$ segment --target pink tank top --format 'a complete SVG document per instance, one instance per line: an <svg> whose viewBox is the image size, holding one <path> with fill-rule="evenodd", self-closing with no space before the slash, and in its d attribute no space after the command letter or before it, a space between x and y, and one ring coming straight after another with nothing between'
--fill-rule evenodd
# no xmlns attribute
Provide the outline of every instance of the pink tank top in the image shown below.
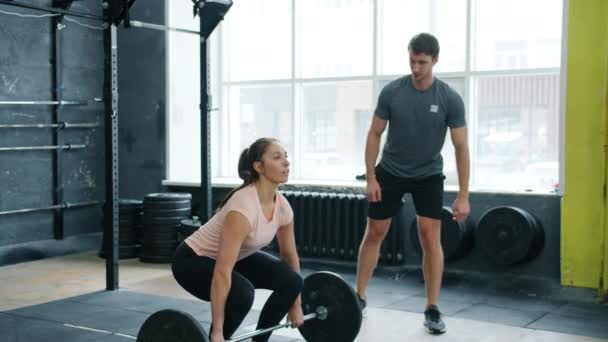
<svg viewBox="0 0 608 342"><path fill-rule="evenodd" d="M256 188L253 184L235 192L227 202L207 223L202 226L185 240L186 244L191 247L196 254L202 256L207 256L216 260L218 253L225 220L228 213L232 211L238 212L245 216L249 222L251 230L243 242L237 260L240 260L254 253L269 244L275 236L279 228L287 225L293 221L293 212L289 203L281 193L277 191L274 210L272 220L268 220L263 213Z"/></svg>

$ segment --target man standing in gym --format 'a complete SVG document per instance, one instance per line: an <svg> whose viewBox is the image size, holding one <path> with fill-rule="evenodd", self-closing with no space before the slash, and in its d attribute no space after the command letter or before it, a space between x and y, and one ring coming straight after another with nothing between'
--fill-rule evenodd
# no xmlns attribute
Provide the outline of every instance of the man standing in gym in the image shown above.
<svg viewBox="0 0 608 342"><path fill-rule="evenodd" d="M417 216L419 236L423 251L422 265L427 299L424 326L429 333L438 334L445 332L446 328L437 305L441 286L444 260L440 237L444 178L441 152L449 126L457 165L459 192L452 206L454 218L459 221L465 220L470 211L468 186L469 178L469 155L464 105L461 97L444 82L433 77L433 67L438 62L439 43L433 35L421 32L411 39L408 46L411 74L392 81L382 89L367 138L365 154L367 186L366 190L369 203L368 223L359 251L357 278L357 291L363 309L366 305L366 290L378 260L380 246L388 231L392 219L401 207L403 195L408 192L412 194ZM380 163L375 165L379 151L380 141L388 122L390 123Z"/></svg>

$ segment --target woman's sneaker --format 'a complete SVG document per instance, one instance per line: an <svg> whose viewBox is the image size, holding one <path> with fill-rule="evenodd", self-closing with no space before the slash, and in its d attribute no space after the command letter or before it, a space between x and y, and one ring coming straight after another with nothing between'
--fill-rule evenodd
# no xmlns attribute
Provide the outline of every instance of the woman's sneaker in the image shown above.
<svg viewBox="0 0 608 342"><path fill-rule="evenodd" d="M441 318L442 314L441 313L436 305L431 305L424 311L425 318L424 325L427 331L432 334L441 334L447 331L445 324Z"/></svg>

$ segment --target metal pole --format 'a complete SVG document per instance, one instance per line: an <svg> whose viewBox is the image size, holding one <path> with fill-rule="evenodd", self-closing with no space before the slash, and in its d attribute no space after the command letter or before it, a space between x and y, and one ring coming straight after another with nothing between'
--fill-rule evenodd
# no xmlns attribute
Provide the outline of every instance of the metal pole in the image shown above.
<svg viewBox="0 0 608 342"><path fill-rule="evenodd" d="M104 0L102 4L104 16L110 24L109 28L104 31L104 78L105 130L105 153L106 157L105 170L105 185L104 232L105 242L113 247L108 249L109 245L103 246L106 253L106 290L117 290L119 286L119 252L118 239L119 235L118 200L119 195L118 156L118 89L117 66L117 26L112 23L111 11L108 1Z"/></svg>
<svg viewBox="0 0 608 342"><path fill-rule="evenodd" d="M209 96L208 92L209 86L208 61L208 50L207 43L201 34L200 49L200 123L201 127L200 131L201 161L201 198L199 218L203 222L208 221L211 216L212 209L211 192L212 194L210 171L210 115ZM203 21L200 17L200 31L203 32Z"/></svg>
<svg viewBox="0 0 608 342"><path fill-rule="evenodd" d="M0 128L57 128L61 129L74 128L92 128L99 127L99 123L77 123L61 122L56 123L44 124L0 124Z"/></svg>
<svg viewBox="0 0 608 342"><path fill-rule="evenodd" d="M31 9L51 13L61 15L69 15L75 17L91 19L103 21L103 17L81 12L70 11L62 9L35 5L18 2L10 0L0 0L0 4L23 8Z"/></svg>
<svg viewBox="0 0 608 342"><path fill-rule="evenodd" d="M50 145L38 146L16 147L4 147L0 148L0 152L11 151L24 151L47 150L66 150L81 149L87 146L83 144L64 144L62 145Z"/></svg>
<svg viewBox="0 0 608 342"><path fill-rule="evenodd" d="M83 202L71 203L67 202L60 204L39 208L34 208L20 209L5 211L0 211L0 216L7 215L27 213L34 212L50 210L76 208L80 207L93 206L101 203L98 201L85 201Z"/></svg>
<svg viewBox="0 0 608 342"><path fill-rule="evenodd" d="M52 83L52 87L51 92L53 101L61 102L63 98L63 37L62 26L63 16L54 16L51 21L52 42L51 47ZM53 203L63 203L63 191L62 176L61 159L62 149L55 149L52 160L53 168ZM60 208L54 212L54 226L53 235L55 240L62 240L64 237L64 211ZM53 106L52 111L53 122L59 122L61 115L61 106ZM52 143L55 145L62 145L62 140L59 130L54 130Z"/></svg>

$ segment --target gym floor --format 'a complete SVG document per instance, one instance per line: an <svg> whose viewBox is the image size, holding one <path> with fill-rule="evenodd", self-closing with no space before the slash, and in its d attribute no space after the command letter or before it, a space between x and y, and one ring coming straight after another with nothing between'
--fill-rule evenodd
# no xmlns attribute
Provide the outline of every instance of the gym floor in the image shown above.
<svg viewBox="0 0 608 342"><path fill-rule="evenodd" d="M120 291L105 291L105 261L92 252L87 252L0 267L0 330L3 341L62 341L133 341L142 323L151 313L164 308L172 308L191 313L207 330L211 316L209 304L195 299L179 287L173 279L168 264L146 264L134 259L120 261ZM608 304L596 302L592 291L579 289L564 289L557 285L553 288L545 286L542 293L533 291L534 286L528 284L513 292L513 285L502 282L491 284L482 280L464 280L451 276L446 276L440 304L449 332L440 336L427 335L422 326L422 311L425 301L421 276L418 272L389 276L381 272L373 278L368 294L369 307L357 341L424 341L435 339L450 341L608 341ZM237 334L253 331L259 311L268 295L267 291L259 290L251 312ZM302 341L297 329L282 329L274 332L271 342ZM355 276L351 269L335 270L353 285ZM303 270L303 276L317 270L310 267Z"/></svg>

